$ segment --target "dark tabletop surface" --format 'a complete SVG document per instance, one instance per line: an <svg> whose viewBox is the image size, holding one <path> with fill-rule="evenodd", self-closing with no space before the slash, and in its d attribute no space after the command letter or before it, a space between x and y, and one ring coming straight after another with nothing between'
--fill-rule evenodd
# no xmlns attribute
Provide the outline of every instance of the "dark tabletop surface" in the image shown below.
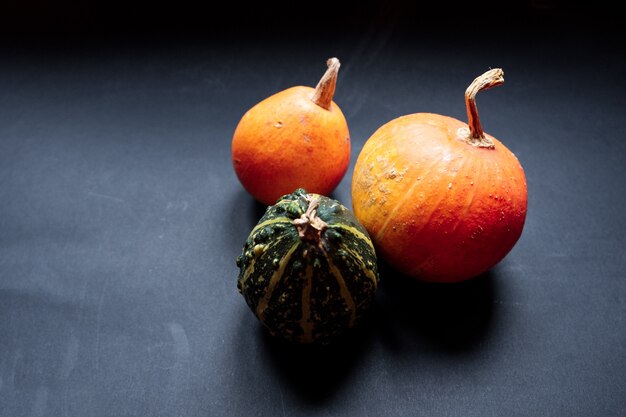
<svg viewBox="0 0 626 417"><path fill-rule="evenodd" d="M443 32L408 32L366 29L333 36L195 37L88 40L3 40L0 52L0 416L398 416L402 415L499 416L626 416L626 185L626 141L623 134L626 111L626 61L612 34L511 32L471 37ZM528 215L523 235L510 254L489 272L466 283L444 286L414 282L381 263L381 284L369 319L342 341L322 349L288 347L268 336L236 290L236 256L264 209L241 188L230 162L230 143L237 121L249 107L271 94L294 85L315 85L331 55L343 61L335 98L349 122L353 148L350 169L333 196L349 207L352 169L365 140L382 124L404 114L426 111L466 119L462 93L473 78L491 67L503 67L506 83L477 97L483 128L506 144L518 157L526 173L529 192Z"/></svg>

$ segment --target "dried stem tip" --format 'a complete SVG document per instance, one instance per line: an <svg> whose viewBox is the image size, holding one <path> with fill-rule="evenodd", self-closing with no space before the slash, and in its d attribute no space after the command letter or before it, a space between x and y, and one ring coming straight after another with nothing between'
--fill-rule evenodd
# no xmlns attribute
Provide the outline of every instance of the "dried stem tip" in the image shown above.
<svg viewBox="0 0 626 417"><path fill-rule="evenodd" d="M465 93L465 97L468 119L468 123L470 134L469 140L486 140L479 118L475 100L478 92L486 90L504 83L504 74L503 70L499 68L495 68L488 71L476 78L467 89ZM493 147L493 144L482 143L475 146L488 147Z"/></svg>
<svg viewBox="0 0 626 417"><path fill-rule="evenodd" d="M329 109L334 96L338 72L340 67L340 63L338 59L333 57L327 60L327 70L318 83L311 99L314 103L327 110Z"/></svg>

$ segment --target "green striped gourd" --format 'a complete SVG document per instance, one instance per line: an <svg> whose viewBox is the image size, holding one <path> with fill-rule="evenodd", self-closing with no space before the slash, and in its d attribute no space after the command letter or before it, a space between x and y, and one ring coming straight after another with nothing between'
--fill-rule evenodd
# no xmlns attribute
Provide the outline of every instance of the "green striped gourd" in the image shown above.
<svg viewBox="0 0 626 417"><path fill-rule="evenodd" d="M317 194L307 194L305 190L299 189L292 194L285 195L274 205L268 208L245 242L242 253L237 259L237 265L240 269L237 286L248 305L263 325L275 336L292 341L304 343L316 342L326 343L355 325L373 302L378 282L378 275L375 251L367 231L362 227L351 211L337 201Z"/></svg>

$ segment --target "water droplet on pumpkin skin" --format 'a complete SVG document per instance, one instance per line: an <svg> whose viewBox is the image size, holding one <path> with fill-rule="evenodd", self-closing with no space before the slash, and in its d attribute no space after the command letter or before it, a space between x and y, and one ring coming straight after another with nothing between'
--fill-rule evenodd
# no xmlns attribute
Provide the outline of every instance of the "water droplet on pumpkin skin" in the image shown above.
<svg viewBox="0 0 626 417"><path fill-rule="evenodd" d="M450 182L447 187L449 189L453 188L452 187L452 183Z"/></svg>

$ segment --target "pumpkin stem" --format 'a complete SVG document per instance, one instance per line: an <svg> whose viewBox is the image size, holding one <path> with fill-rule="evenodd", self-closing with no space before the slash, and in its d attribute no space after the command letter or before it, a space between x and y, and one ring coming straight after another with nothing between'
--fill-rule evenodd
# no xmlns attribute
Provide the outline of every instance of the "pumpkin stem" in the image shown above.
<svg viewBox="0 0 626 417"><path fill-rule="evenodd" d="M494 68L475 78L465 92L465 99L468 118L469 134L466 139L467 142L475 146L489 148L494 148L493 141L485 136L479 118L475 100L478 92L500 85L504 83L503 70L499 68Z"/></svg>
<svg viewBox="0 0 626 417"><path fill-rule="evenodd" d="M316 244L320 241L322 232L326 229L328 225L322 219L317 216L317 209L319 205L319 198L312 198L307 195L306 200L310 203L305 213L302 214L300 218L294 220L294 223L298 231L300 238L303 240Z"/></svg>
<svg viewBox="0 0 626 417"><path fill-rule="evenodd" d="M333 57L327 60L327 70L318 83L312 96L311 99L314 103L327 110L329 110L335 91L337 77L340 66L340 63L338 59Z"/></svg>

